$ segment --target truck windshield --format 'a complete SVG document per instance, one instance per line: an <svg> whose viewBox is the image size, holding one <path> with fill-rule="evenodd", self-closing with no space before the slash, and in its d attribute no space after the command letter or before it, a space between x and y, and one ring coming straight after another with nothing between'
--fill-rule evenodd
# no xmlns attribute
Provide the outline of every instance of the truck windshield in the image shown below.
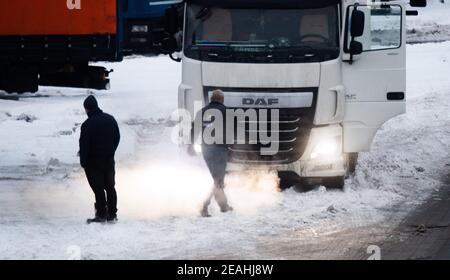
<svg viewBox="0 0 450 280"><path fill-rule="evenodd" d="M232 9L213 7L205 7L200 5L192 4L188 6L186 27L186 33L184 50L187 57L204 61L243 63L307 63L320 62L339 58L339 36L338 5L315 9Z"/></svg>

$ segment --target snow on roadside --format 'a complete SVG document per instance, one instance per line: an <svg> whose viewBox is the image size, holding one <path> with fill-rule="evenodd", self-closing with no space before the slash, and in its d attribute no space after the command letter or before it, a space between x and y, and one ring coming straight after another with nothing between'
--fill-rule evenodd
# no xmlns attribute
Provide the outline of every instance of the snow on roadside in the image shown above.
<svg viewBox="0 0 450 280"><path fill-rule="evenodd" d="M25 175L33 168L32 176L48 173L49 169L65 168L71 170L78 165L78 139L81 124L86 118L83 106L83 101L87 94L95 94L103 110L113 113L122 127L123 141L118 151L118 159L122 160L135 155L135 150L139 144L139 136L149 130L157 131L163 127L168 116L174 109L177 103L177 90L180 78L180 65L175 62L171 63L165 58L154 59L150 58L141 58L137 59L127 59L125 63L112 63L107 65L116 71L111 74L113 90L109 92L73 89L65 89L46 87L42 87L38 95L25 95L21 102L0 100L0 130L9 133L2 133L0 152L0 176L15 176L19 165L21 175ZM27 121L25 117L32 118L32 121Z"/></svg>
<svg viewBox="0 0 450 280"><path fill-rule="evenodd" d="M419 10L419 16L411 16L407 18L407 27L408 29L407 34L409 43L436 42L450 40L450 5L449 1L442 3L438 0L429 0L427 8L409 8L412 10Z"/></svg>
<svg viewBox="0 0 450 280"><path fill-rule="evenodd" d="M0 169L12 164L33 165L33 157L27 154L35 152L36 164L46 166L50 158L57 159L43 177L32 177L32 181L0 180L0 259L63 259L69 257L67 249L74 245L80 247L83 259L107 259L216 258L224 255L237 258L271 258L271 254L260 250L266 240L276 241L286 235L302 237L312 236L318 240L326 235L346 228L377 224L386 226L395 224L413 207L428 197L433 190L440 187L442 178L449 165L450 122L448 110L450 99L450 42L445 43L408 46L408 113L386 124L375 140L373 152L362 154L355 178L347 180L346 192L333 192L320 188L301 194L291 190L281 193L275 190L276 180L271 174L259 174L253 178L229 178L227 191L236 210L233 214L220 214L216 206L213 211L214 217L206 220L197 218L198 207L207 194L211 181L201 160L184 157L170 140L171 129L162 120L176 107L176 88L179 82L179 66L165 58L149 59L145 58L129 59L122 64L112 65L115 69L113 90L109 93L96 93L103 107L116 115L122 127L124 137L118 161L118 181L120 223L114 226L87 226L82 221L92 214L92 195L81 171L76 165L77 132L65 135L57 132L67 131L85 118L80 107L86 91L45 88L41 93L49 98L26 99L19 102L0 101L0 129L9 133L2 138ZM15 120L22 113L37 117L32 123ZM61 163L67 164L70 168L59 170Z"/></svg>
<svg viewBox="0 0 450 280"><path fill-rule="evenodd" d="M419 10L419 16L412 16L407 18L407 23L409 28L417 28L419 27L437 24L442 25L450 25L450 3L446 0L445 3L441 3L440 0L428 0L427 7L423 8L408 8L414 10Z"/></svg>

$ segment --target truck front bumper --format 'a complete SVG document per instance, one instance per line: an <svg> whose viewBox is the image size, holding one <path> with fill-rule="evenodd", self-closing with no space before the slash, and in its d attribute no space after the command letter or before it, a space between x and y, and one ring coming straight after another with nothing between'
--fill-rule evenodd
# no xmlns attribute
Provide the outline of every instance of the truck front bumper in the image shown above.
<svg viewBox="0 0 450 280"><path fill-rule="evenodd" d="M302 157L298 161L287 164L265 165L251 165L230 163L228 166L228 172L243 172L255 170L284 171L293 172L301 177L308 178L320 178L345 176L347 173L347 160L346 156L343 152L342 138L342 127L339 125L330 125L323 127L313 128L309 137L308 144Z"/></svg>

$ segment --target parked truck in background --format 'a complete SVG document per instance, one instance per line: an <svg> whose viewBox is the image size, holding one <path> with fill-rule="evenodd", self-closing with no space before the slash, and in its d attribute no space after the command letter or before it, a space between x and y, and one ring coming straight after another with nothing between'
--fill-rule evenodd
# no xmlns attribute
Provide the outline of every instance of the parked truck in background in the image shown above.
<svg viewBox="0 0 450 280"><path fill-rule="evenodd" d="M344 187L344 178L354 170L358 153L370 150L375 134L385 122L406 111L406 34L405 17L416 13L407 10L407 4L401 1L307 0L187 0L185 4L184 40L182 58L182 83L179 88L179 107L195 115L194 102L207 103L211 90L220 89L224 92L226 105L230 108L279 110L278 130L279 136L279 151L273 155L261 155L262 143L235 144L230 147L230 170L243 170L261 167L280 172L284 177L301 178L312 184L320 183L328 187L339 188ZM427 1L411 1L410 6L425 6ZM248 100L262 100L267 102L248 102ZM250 123L246 123L248 134Z"/></svg>
<svg viewBox="0 0 450 280"><path fill-rule="evenodd" d="M152 55L168 52L164 43L172 29L169 22L172 5L181 1L129 0L17 0L13 1L0 1L0 89L10 93L37 92L38 85L105 89L109 87L108 70L103 67L89 66L89 62L104 61L121 61L124 56L133 54Z"/></svg>

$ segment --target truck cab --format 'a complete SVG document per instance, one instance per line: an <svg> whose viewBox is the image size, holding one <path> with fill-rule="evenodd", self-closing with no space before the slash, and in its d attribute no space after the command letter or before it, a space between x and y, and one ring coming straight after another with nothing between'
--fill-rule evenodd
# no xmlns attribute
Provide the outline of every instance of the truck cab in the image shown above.
<svg viewBox="0 0 450 280"><path fill-rule="evenodd" d="M260 1L242 0L186 0L185 6L182 54L182 83L179 88L179 109L186 109L193 117L201 107L194 105L200 103L206 105L213 90L219 89L224 92L227 107L236 109L277 110L278 151L270 155L261 153L262 142L231 144L229 169L239 171L263 168L302 178L311 184L319 183L329 187L343 188L345 176L354 171L358 153L369 151L377 132L385 122L406 111L406 3L399 1L384 1L380 2L345 0L317 0L313 1L269 0ZM272 125L270 119L258 122L258 129ZM247 132L251 132L247 121Z"/></svg>

